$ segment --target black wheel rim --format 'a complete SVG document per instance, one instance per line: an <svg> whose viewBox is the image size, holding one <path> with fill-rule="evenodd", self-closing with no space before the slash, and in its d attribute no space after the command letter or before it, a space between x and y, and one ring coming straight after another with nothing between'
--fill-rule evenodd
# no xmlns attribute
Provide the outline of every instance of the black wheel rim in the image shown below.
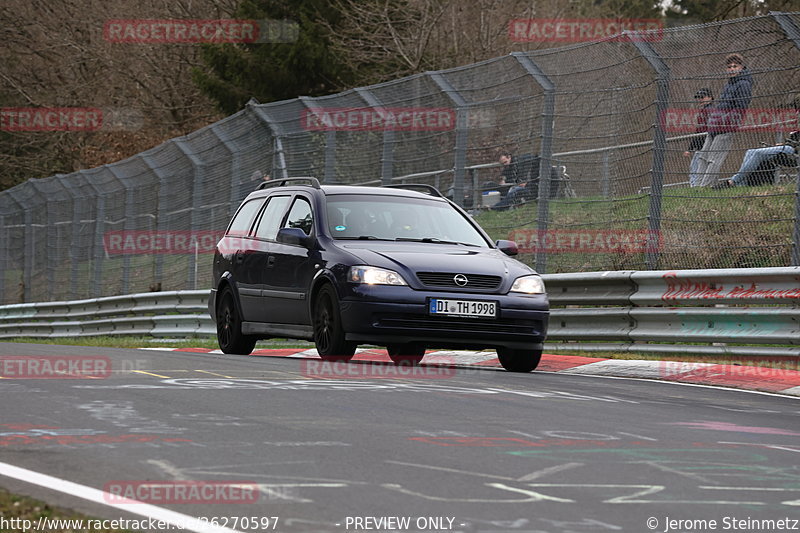
<svg viewBox="0 0 800 533"><path fill-rule="evenodd" d="M223 347L229 347L233 335L234 319L233 312L230 303L230 298L226 297L220 307L220 311L218 315L217 328L219 344Z"/></svg>
<svg viewBox="0 0 800 533"><path fill-rule="evenodd" d="M319 353L328 354L330 350L332 342L332 324L333 320L332 313L332 305L328 296L322 296L317 307L315 326L315 339Z"/></svg>

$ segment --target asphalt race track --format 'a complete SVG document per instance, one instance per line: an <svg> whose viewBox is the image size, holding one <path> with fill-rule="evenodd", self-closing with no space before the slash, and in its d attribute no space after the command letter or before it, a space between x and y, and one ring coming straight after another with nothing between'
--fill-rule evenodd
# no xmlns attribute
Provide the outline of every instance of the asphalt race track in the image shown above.
<svg viewBox="0 0 800 533"><path fill-rule="evenodd" d="M800 398L661 382L551 373L513 374L493 369L422 368L412 371L374 362L325 365L320 360L3 343L0 348L5 377L17 372L18 378L0 379L0 486L106 519L160 517L173 525L188 517L203 517L185 530L201 531L212 522L229 530L302 532L389 531L427 531L573 533L625 531L800 531ZM140 502L125 501L115 494L136 495Z"/></svg>

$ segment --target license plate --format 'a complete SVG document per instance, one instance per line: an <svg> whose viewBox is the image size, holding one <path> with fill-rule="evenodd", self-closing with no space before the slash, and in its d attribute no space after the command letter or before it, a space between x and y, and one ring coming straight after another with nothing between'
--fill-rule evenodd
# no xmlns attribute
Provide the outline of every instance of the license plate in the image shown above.
<svg viewBox="0 0 800 533"><path fill-rule="evenodd" d="M455 316L460 316L486 318L495 318L497 315L497 302L431 298L429 302L429 313L432 315Z"/></svg>

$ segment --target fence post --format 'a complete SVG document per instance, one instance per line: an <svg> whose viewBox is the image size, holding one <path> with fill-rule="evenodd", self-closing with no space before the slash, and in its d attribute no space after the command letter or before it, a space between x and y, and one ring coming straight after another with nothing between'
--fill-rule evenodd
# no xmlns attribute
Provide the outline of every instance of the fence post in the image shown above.
<svg viewBox="0 0 800 533"><path fill-rule="evenodd" d="M158 204L156 208L156 230L161 233L168 228L164 227L169 199L167 192L168 188L167 184L170 178L152 159L152 156L146 152L141 154L141 159L159 180ZM155 270L153 274L153 283L160 283L163 276L164 258L164 254L156 254L155 263Z"/></svg>
<svg viewBox="0 0 800 533"><path fill-rule="evenodd" d="M212 124L210 130L225 147L231 156L230 175L229 186L230 184L230 194L229 217L232 217L235 211L243 198L241 188L244 178L242 174L240 159L240 155L231 141L224 132L218 131L217 124ZM179 149L188 157L190 156L184 151L183 147L179 145ZM193 210L192 223L194 226L194 212ZM197 210L197 205L193 203L193 208ZM199 185L195 180L195 186Z"/></svg>
<svg viewBox="0 0 800 533"><path fill-rule="evenodd" d="M105 196L96 185L87 179L87 182L90 183L96 194L96 218L95 229L94 252L95 257L93 267L93 279L91 291L92 297L98 297L102 295L102 278L103 264L105 259L104 236L104 230L106 215Z"/></svg>
<svg viewBox="0 0 800 533"><path fill-rule="evenodd" d="M70 268L70 283L69 294L71 299L78 299L77 289L79 253L78 247L82 227L81 220L81 215L84 211L79 198L73 191L70 182L66 180L67 176L63 174L56 174L55 178L60 182L62 187L73 199L72 232L71 245L69 246Z"/></svg>
<svg viewBox="0 0 800 533"><path fill-rule="evenodd" d="M798 167L796 174L796 182L794 214L794 225L792 238L791 265L796 266L800 265L800 167ZM779 12L770 12L770 14L787 36L794 44L800 51L800 28L795 22L791 15Z"/></svg>
<svg viewBox="0 0 800 533"><path fill-rule="evenodd" d="M456 108L456 128L454 174L453 195L453 201L458 205L464 207L464 188L466 169L466 155L468 136L467 110L468 103L444 76L441 72L436 71L427 73L436 84L449 98Z"/></svg>
<svg viewBox="0 0 800 533"><path fill-rule="evenodd" d="M540 160L537 217L537 231L542 235L548 230L552 158L552 147L555 107L555 86L552 81L533 61L530 57L521 52L515 52L511 54L534 79L542 89L544 94L544 99L542 111L542 125L540 149ZM536 254L536 269L539 273L546 274L547 262L547 255L546 250L540 248Z"/></svg>
<svg viewBox="0 0 800 533"><path fill-rule="evenodd" d="M42 265L44 269L44 275L47 285L47 293L51 299L57 299L56 281L54 271L59 265L54 261L58 245L54 209L48 209L48 203L57 201L54 199L48 198L46 192L41 189L41 182L38 180L30 180L28 183L36 192L39 197L43 199L41 208L45 215L45 236L44 236L46 255ZM51 249L54 253L50 254Z"/></svg>
<svg viewBox="0 0 800 533"><path fill-rule="evenodd" d="M325 131L324 166L322 183L333 184L337 183L335 164L336 165L336 129L330 129ZM309 104L310 97L301 96L297 98L310 113L314 113L316 109Z"/></svg>
<svg viewBox="0 0 800 533"><path fill-rule="evenodd" d="M288 174L282 139L282 131L279 125L271 119L263 107L252 102L248 102L247 109L252 110L260 121L264 122L270 130L273 136L274 142L274 153L277 160L277 166L273 161L273 171L278 169L280 176L271 174L272 177L285 179L289 177Z"/></svg>
<svg viewBox="0 0 800 533"><path fill-rule="evenodd" d="M389 185L392 183L393 171L395 136L395 131L390 128L385 128L383 132L383 140L381 162L381 181L382 185ZM370 107L378 111L383 111L384 106L380 102L367 88L357 88L355 90Z"/></svg>
<svg viewBox="0 0 800 533"><path fill-rule="evenodd" d="M205 165L192 151L185 138L178 138L173 141L180 151L189 161L193 169L192 213L190 227L192 234L196 239L196 233L200 228L198 208L202 200L204 175L205 175ZM196 277L197 253L190 253L187 281L187 286L192 287L196 289Z"/></svg>
<svg viewBox="0 0 800 533"><path fill-rule="evenodd" d="M666 137L662 122L662 118L667 109L669 99L670 69L647 40L635 32L624 31L623 35L627 36L631 43L654 70L657 77L656 112L654 129L653 160L650 203L649 208L649 226L646 259L648 269L657 271L660 257L660 237L664 166L666 150Z"/></svg>
<svg viewBox="0 0 800 533"><path fill-rule="evenodd" d="M35 238L33 220L33 215L34 211L27 202L28 198L19 196L19 192L28 189L32 189L30 182L26 182L22 187L16 187L8 190L12 197L21 207L24 213L24 255L23 278L23 302L29 302L31 298L31 290L33 279L34 258Z"/></svg>
<svg viewBox="0 0 800 533"><path fill-rule="evenodd" d="M126 193L124 229L126 233L132 230L133 223L135 218L134 188L126 177L121 175L114 165L107 164L102 166L121 183L125 189ZM123 261L122 294L128 294L130 290L131 254L124 254Z"/></svg>
<svg viewBox="0 0 800 533"><path fill-rule="evenodd" d="M8 232L9 230L7 226L5 215L0 215L0 227L3 231L0 234L0 304L7 303L5 299L5 278L8 271L9 253Z"/></svg>

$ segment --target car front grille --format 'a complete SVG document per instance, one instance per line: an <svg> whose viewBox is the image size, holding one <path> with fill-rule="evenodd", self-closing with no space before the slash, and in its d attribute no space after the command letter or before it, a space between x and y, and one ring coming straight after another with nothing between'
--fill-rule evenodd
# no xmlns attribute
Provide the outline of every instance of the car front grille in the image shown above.
<svg viewBox="0 0 800 533"><path fill-rule="evenodd" d="M526 321L519 323L499 322L495 320L486 320L469 318L461 319L438 319L430 318L426 319L410 318L380 317L376 323L377 327L411 330L417 330L484 333L494 333L524 335L539 334L543 333L542 323L538 321Z"/></svg>
<svg viewBox="0 0 800 533"><path fill-rule="evenodd" d="M503 279L499 276L475 274L463 273L465 274L455 273L427 272L418 272L417 277L425 286L468 289L489 290L498 288ZM464 286L456 284L455 277L459 274L466 277L468 283Z"/></svg>

